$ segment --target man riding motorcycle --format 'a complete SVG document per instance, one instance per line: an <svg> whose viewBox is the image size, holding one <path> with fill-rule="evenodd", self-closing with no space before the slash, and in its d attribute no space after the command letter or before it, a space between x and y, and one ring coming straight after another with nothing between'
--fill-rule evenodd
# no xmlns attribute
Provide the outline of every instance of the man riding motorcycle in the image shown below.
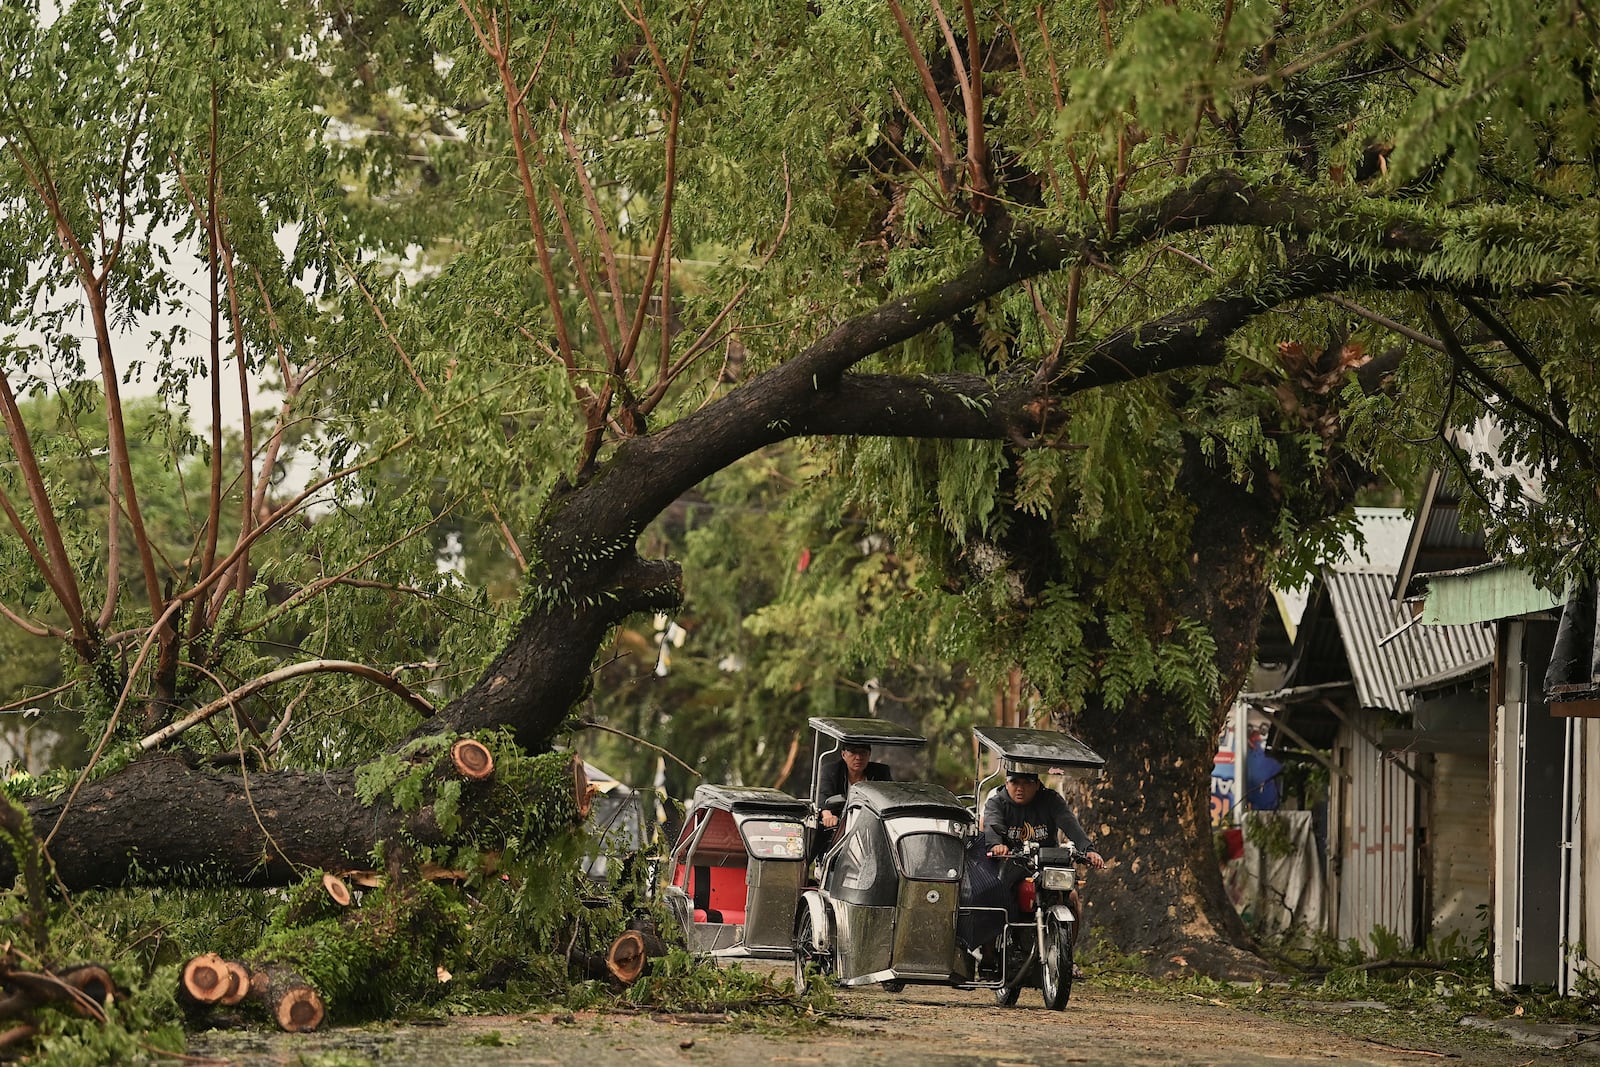
<svg viewBox="0 0 1600 1067"><path fill-rule="evenodd" d="M1036 773L1013 769L1008 773L1004 788L996 791L985 805L983 819L983 836L988 856L996 860L998 880L1005 888L1005 905L1011 921L1019 918L1019 904L1014 887L1029 874L1027 868L1019 863L1007 863L1005 859L1030 841L1043 846L1055 846L1063 835L1093 868L1103 868L1105 862L1059 792L1044 786ZM1074 914L1082 915L1078 893L1074 887L1068 898Z"/></svg>
<svg viewBox="0 0 1600 1067"><path fill-rule="evenodd" d="M989 857L1003 858L1024 841L1037 841L1044 845L1055 845L1063 833L1094 868L1103 868L1104 861L1062 796L1054 790L1044 787L1037 773L1013 771L1008 773L1004 789L996 791L985 805L983 817L983 831Z"/></svg>

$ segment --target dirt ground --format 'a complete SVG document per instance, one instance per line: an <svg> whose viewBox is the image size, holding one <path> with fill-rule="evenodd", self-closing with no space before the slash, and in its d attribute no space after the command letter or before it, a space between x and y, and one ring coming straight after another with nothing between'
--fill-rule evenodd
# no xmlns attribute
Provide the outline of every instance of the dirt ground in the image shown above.
<svg viewBox="0 0 1600 1067"><path fill-rule="evenodd" d="M1439 1020L1440 1026L1421 1026L1369 1003L1255 1011L1192 995L1095 990L1093 979L1079 983L1065 1012L1047 1012L1035 991L1025 991L1016 1009L996 1009L987 991L923 986L892 995L875 987L839 993L840 1013L808 1026L717 1017L593 1014L455 1018L441 1025L329 1030L308 1035L224 1033L198 1035L190 1053L230 1067L453 1067L516 1067L619 1064L733 1067L784 1064L848 1067L907 1064L937 1067L1037 1067L1060 1064L1130 1067L1150 1065L1418 1065L1442 1062L1478 1067L1524 1067L1535 1064L1597 1063L1595 1043L1547 1049Z"/></svg>

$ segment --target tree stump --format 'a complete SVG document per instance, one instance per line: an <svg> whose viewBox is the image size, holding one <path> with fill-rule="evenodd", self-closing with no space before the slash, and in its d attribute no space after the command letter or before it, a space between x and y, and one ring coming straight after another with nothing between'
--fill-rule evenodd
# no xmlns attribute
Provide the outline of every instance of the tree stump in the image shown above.
<svg viewBox="0 0 1600 1067"><path fill-rule="evenodd" d="M287 968L270 966L251 973L247 999L267 1012L282 1030L293 1033L314 1031L325 1020L326 1012L322 997L302 976Z"/></svg>
<svg viewBox="0 0 1600 1067"><path fill-rule="evenodd" d="M469 738L461 738L455 742L451 749L451 761L457 772L464 778L474 781L483 781L492 776L494 769L494 762L492 754L488 748L479 741Z"/></svg>

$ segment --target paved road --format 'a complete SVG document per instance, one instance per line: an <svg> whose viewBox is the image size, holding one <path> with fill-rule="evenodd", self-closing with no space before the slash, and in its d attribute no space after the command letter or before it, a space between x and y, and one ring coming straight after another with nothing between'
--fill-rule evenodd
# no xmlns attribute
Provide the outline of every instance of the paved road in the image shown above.
<svg viewBox="0 0 1600 1067"><path fill-rule="evenodd" d="M986 992L915 986L898 995L870 989L840 994L842 1015L800 1031L755 1020L581 1014L455 1019L444 1025L332 1030L309 1035L265 1034L202 1034L193 1050L233 1067L298 1067L326 1063L346 1067L525 1067L697 1065L701 1067L759 1067L766 1064L859 1067L906 1064L934 1067L1017 1067L1079 1064L1100 1067L1365 1065L1414 1067L1443 1060L1466 1067L1500 1067L1577 1062L1582 1049L1562 1052L1505 1044L1478 1031L1447 1027L1447 1037L1406 1045L1385 1032L1385 1016L1376 1006L1348 1008L1370 1015L1369 1038L1349 1036L1332 1030L1315 1015L1288 1020L1193 996L1158 996L1096 990L1092 982L1080 983L1066 1012L1045 1012L1036 992L1025 993L1018 1009L997 1010Z"/></svg>

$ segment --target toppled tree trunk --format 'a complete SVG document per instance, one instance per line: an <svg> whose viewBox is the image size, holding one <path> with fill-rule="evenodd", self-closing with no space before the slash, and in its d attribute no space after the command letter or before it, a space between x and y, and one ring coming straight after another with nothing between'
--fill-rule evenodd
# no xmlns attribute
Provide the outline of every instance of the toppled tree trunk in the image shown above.
<svg viewBox="0 0 1600 1067"><path fill-rule="evenodd" d="M580 822L590 802L580 760L561 753L524 757L512 749L488 760L488 779L466 778L448 754L455 737L421 739L417 752L402 751L359 769L310 773L284 771L249 774L247 790L240 774L201 768L176 755L155 755L137 760L107 778L86 783L74 797L28 802L33 824L55 829L50 851L57 879L69 891L171 882L175 874L202 871L219 884L258 887L293 885L305 870L354 871L368 867L378 846L416 850L448 845L455 838L471 839L477 826L501 823L509 813L536 809L548 815L547 826L529 828L544 837ZM0 884L9 884L20 871L14 850L0 849ZM503 841L484 841L482 851L498 851ZM152 832L152 828L182 828L182 832Z"/></svg>

